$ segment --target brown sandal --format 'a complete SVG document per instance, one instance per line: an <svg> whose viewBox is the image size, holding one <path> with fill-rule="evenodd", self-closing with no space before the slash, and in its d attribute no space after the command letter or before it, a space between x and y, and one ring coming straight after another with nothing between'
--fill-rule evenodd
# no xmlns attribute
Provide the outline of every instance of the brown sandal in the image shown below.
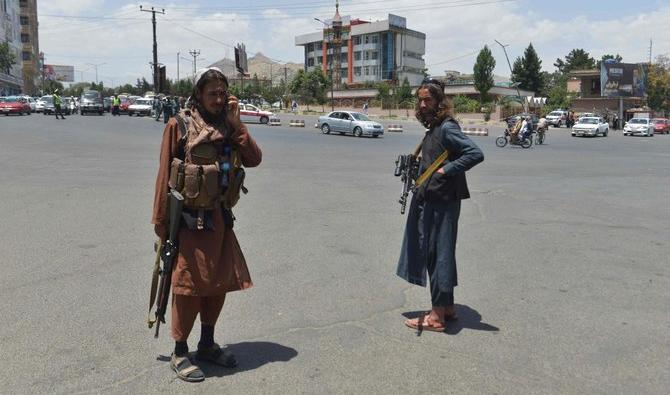
<svg viewBox="0 0 670 395"><path fill-rule="evenodd" d="M405 325L410 328L420 331L444 332L446 328L443 322L437 321L433 321L430 317L430 312L421 317L406 320Z"/></svg>

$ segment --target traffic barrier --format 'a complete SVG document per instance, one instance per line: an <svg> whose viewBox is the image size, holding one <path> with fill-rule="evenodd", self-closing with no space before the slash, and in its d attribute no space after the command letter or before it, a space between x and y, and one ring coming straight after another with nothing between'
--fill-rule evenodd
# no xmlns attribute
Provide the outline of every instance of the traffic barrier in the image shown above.
<svg viewBox="0 0 670 395"><path fill-rule="evenodd" d="M462 130L464 134L468 135L479 136L488 136L489 132L488 133L488 128L470 127L464 127Z"/></svg>
<svg viewBox="0 0 670 395"><path fill-rule="evenodd" d="M305 127L305 121L303 120L290 120L289 126L292 127Z"/></svg>
<svg viewBox="0 0 670 395"><path fill-rule="evenodd" d="M403 132L403 126L399 124L388 124L386 130L388 132Z"/></svg>
<svg viewBox="0 0 670 395"><path fill-rule="evenodd" d="M269 126L281 126L281 120L278 118L271 118L269 121Z"/></svg>

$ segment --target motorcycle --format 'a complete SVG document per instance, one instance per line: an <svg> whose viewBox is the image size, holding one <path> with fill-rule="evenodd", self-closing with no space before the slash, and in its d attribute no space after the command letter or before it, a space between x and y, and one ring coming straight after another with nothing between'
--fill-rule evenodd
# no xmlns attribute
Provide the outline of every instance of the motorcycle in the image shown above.
<svg viewBox="0 0 670 395"><path fill-rule="evenodd" d="M532 135L534 131L524 134L520 141L518 138L513 141L511 133L509 128L506 128L503 135L496 138L495 143L497 147L504 147L508 144L513 145L518 145L525 149L530 148L533 142Z"/></svg>

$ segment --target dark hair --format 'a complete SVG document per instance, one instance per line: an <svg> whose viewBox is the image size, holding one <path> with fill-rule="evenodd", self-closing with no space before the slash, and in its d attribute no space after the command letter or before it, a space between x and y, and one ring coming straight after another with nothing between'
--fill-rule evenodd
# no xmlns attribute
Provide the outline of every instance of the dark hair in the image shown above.
<svg viewBox="0 0 670 395"><path fill-rule="evenodd" d="M220 72L216 70L207 70L202 76L197 83L193 88L190 99L189 103L191 108L196 107L201 113L203 109L198 97L202 92L206 84L212 81L220 81L225 82L226 88L230 87L226 76Z"/></svg>
<svg viewBox="0 0 670 395"><path fill-rule="evenodd" d="M423 89L427 89L431 96L435 99L438 104L436 118L432 123L433 125L423 125L429 127L433 126L438 123L441 123L445 118L454 118L453 104L450 98L447 97L444 91L445 87L444 83L441 80L425 78L416 90L415 95L418 100L419 90ZM415 115L420 121L422 118L420 108L420 103L417 99L415 110Z"/></svg>

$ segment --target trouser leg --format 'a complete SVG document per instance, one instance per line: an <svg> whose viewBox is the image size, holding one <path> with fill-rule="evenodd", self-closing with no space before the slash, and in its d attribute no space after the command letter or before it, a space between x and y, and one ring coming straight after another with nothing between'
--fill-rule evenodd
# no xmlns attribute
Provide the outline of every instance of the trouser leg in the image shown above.
<svg viewBox="0 0 670 395"><path fill-rule="evenodd" d="M189 296L172 294L172 335L175 341L180 342L186 342L195 322L196 317L199 312L201 304L201 298L196 296Z"/></svg>
<svg viewBox="0 0 670 395"><path fill-rule="evenodd" d="M449 291L445 291L441 290L438 284L436 272L436 260L433 254L432 253L427 266L429 276L431 299L431 303L433 307L443 307L452 306L454 303L454 298L453 289Z"/></svg>
<svg viewBox="0 0 670 395"><path fill-rule="evenodd" d="M201 323L205 325L209 325L214 326L219 316L224 304L226 295L224 294L219 296L205 297L201 298L200 317Z"/></svg>

